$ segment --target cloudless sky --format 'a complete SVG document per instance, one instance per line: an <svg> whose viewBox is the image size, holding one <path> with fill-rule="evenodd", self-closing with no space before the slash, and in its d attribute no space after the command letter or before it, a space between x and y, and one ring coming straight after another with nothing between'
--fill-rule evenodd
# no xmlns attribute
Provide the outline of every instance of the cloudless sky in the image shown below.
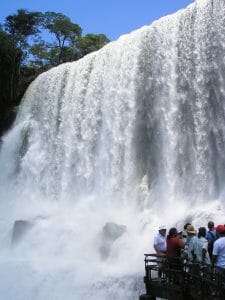
<svg viewBox="0 0 225 300"><path fill-rule="evenodd" d="M96 34L103 33L111 40L116 40L120 35L128 33L145 25L148 25L161 17L175 12L180 9L184 8L191 3L196 2L193 0L0 0L0 23L3 23L6 16L16 13L17 9L23 8L29 11L38 11L42 12L51 11L59 12L64 14L70 18L72 22L77 23L83 30L83 34L92 33Z"/></svg>

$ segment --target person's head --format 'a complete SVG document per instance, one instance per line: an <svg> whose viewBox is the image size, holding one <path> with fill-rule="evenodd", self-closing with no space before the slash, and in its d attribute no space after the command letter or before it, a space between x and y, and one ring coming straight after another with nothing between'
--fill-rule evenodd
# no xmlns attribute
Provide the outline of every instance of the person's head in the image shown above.
<svg viewBox="0 0 225 300"><path fill-rule="evenodd" d="M214 225L214 222L213 221L209 221L208 224L208 228L209 230L213 229Z"/></svg>
<svg viewBox="0 0 225 300"><path fill-rule="evenodd" d="M173 227L174 228L170 228L168 235L168 239L172 238L173 237L177 237L177 233L178 235L177 230L177 229Z"/></svg>
<svg viewBox="0 0 225 300"><path fill-rule="evenodd" d="M191 235L195 235L196 233L195 229L193 225L188 225L186 230L188 235L191 236Z"/></svg>
<svg viewBox="0 0 225 300"><path fill-rule="evenodd" d="M219 236L225 236L225 226L223 225L219 225L215 228L217 233Z"/></svg>
<svg viewBox="0 0 225 300"><path fill-rule="evenodd" d="M164 225L160 225L159 227L159 231L160 235L165 236L166 234L166 226Z"/></svg>
<svg viewBox="0 0 225 300"><path fill-rule="evenodd" d="M190 223L186 223L184 226L184 230L187 230L187 227L192 224Z"/></svg>
<svg viewBox="0 0 225 300"><path fill-rule="evenodd" d="M198 230L198 237L205 237L206 235L206 228L204 227L200 227Z"/></svg>

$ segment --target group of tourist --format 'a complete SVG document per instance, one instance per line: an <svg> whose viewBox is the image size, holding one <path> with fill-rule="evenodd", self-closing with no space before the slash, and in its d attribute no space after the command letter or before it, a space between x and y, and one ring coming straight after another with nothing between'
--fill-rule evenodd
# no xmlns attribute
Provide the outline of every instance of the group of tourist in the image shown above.
<svg viewBox="0 0 225 300"><path fill-rule="evenodd" d="M162 257L164 256L174 258L185 258L188 264L197 264L201 267L210 268L218 275L223 282L225 282L225 225L219 225L215 227L214 222L210 221L208 223L208 230L204 227L200 227L197 232L192 224L188 223L184 225L184 229L180 232L174 227L169 229L168 234L166 236L167 230L166 226L162 225L158 228L158 232L154 238L154 247L156 254Z"/></svg>

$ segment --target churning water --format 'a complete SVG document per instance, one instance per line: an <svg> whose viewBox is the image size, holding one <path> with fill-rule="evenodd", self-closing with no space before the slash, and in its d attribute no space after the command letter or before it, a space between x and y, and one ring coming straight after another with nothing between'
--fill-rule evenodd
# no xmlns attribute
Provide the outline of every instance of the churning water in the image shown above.
<svg viewBox="0 0 225 300"><path fill-rule="evenodd" d="M129 34L76 62L64 64L41 75L30 85L23 100L13 127L3 139L0 156L0 298L6 300L78 300L83 299L100 300L135 300L143 290L142 277L144 272L143 253L152 251L152 237L160 223L181 228L187 220L197 226L204 225L209 218L224 223L225 171L225 0L199 0L188 8Z"/></svg>

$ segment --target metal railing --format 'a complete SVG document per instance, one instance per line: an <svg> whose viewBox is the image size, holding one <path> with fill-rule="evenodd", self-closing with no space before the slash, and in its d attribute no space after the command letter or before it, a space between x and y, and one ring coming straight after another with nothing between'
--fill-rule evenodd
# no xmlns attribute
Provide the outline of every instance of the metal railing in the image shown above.
<svg viewBox="0 0 225 300"><path fill-rule="evenodd" d="M180 299L191 300L197 299L200 300L225 300L225 282L222 282L219 277L216 276L214 270L209 266L196 263L189 263L185 258L173 258L165 256L161 256L154 254L145 254L145 275L144 280L146 291L145 295L140 296L140 300L145 299L155 299L155 297L159 297L167 299L176 300Z"/></svg>

